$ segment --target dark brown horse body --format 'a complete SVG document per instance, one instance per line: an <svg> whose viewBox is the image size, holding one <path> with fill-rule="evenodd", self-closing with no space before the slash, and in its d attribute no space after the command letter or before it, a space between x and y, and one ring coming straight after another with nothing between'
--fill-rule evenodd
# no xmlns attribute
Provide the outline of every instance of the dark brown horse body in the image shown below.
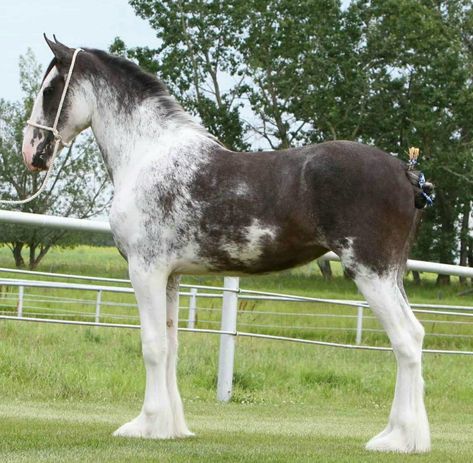
<svg viewBox="0 0 473 463"><path fill-rule="evenodd" d="M311 261L330 250L338 253L347 246L347 239L352 238L357 261L383 274L391 265L400 264L410 243L417 216L414 201L420 190L413 187L406 175L406 165L394 157L372 147L348 141L337 141L275 152L235 153L216 148L212 154L212 161L196 175L191 197L204 205L200 220L201 240L201 256L212 264L211 270L256 273L280 270ZM255 219L274 230L274 235L261 237L259 257L249 261L239 260L238 256L232 257L225 249L229 241L243 248L247 240L245 231Z"/></svg>

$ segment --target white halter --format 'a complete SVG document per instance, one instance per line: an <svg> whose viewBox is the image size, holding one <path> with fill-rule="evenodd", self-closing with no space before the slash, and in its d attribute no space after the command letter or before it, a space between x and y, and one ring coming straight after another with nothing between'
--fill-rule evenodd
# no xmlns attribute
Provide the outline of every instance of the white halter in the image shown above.
<svg viewBox="0 0 473 463"><path fill-rule="evenodd" d="M71 147L72 141L66 144L63 140L62 137L57 129L58 124L67 92L69 87L72 74L78 53L82 51L82 49L78 48L74 50L73 55L66 79L64 88L61 97L55 119L52 127L47 126L36 123L30 120L27 121L27 124L43 130L51 131L55 139L55 145L48 170L42 184L38 191L28 198L21 200L0 200L0 204L24 204L29 202L39 196L46 186L52 170L53 164L57 155L60 145L67 147Z"/></svg>

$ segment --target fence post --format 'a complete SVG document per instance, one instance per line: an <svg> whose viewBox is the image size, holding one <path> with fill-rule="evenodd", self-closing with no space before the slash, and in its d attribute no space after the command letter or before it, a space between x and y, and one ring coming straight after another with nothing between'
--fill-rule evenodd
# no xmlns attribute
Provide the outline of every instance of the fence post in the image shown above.
<svg viewBox="0 0 473 463"><path fill-rule="evenodd" d="M229 401L232 395L233 372L234 364L235 336L228 334L222 334L220 340L219 364L218 369L217 396L217 400L225 402ZM222 331L236 332L237 324L238 295L236 291L239 287L239 278L235 277L224 277L224 288L232 291L223 291L221 327Z"/></svg>
<svg viewBox="0 0 473 463"><path fill-rule="evenodd" d="M24 292L24 288L23 286L19 286L18 291L18 295L17 314L18 318L22 318L23 314L23 308Z"/></svg>
<svg viewBox="0 0 473 463"><path fill-rule="evenodd" d="M363 306L358 306L357 320L356 335L356 344L359 345L361 344L362 337L363 317Z"/></svg>
<svg viewBox="0 0 473 463"><path fill-rule="evenodd" d="M100 321L101 302L102 296L102 290L98 290L97 292L96 303L95 319L95 323L99 323Z"/></svg>
<svg viewBox="0 0 473 463"><path fill-rule="evenodd" d="M189 303L188 324L188 328L191 329L195 328L196 316L196 305L197 289L195 288L191 288L190 290Z"/></svg>

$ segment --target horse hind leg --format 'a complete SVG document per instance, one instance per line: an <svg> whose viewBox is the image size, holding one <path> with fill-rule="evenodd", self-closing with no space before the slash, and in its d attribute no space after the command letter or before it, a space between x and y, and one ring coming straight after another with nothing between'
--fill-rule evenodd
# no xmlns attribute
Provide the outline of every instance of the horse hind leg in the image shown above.
<svg viewBox="0 0 473 463"><path fill-rule="evenodd" d="M426 452L430 450L430 434L428 421L424 403L424 386L421 369L422 345L424 334L424 329L414 315L400 286L398 279L399 270L380 275L361 266L352 266L355 282L386 331L392 345L397 362L397 373L395 393L387 427L379 434L370 440L366 446L367 450L412 453Z"/></svg>

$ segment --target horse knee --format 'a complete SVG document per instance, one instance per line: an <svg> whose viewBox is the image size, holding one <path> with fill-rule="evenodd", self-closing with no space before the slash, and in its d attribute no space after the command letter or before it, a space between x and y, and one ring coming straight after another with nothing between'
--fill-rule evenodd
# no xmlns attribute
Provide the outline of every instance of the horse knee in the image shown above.
<svg viewBox="0 0 473 463"><path fill-rule="evenodd" d="M414 334L407 334L392 343L393 350L398 360L401 361L404 365L413 367L421 365L422 351L423 327Z"/></svg>
<svg viewBox="0 0 473 463"><path fill-rule="evenodd" d="M151 366L157 366L166 362L167 351L168 351L166 343L161 340L151 339L142 342L142 351L144 360L146 365Z"/></svg>

